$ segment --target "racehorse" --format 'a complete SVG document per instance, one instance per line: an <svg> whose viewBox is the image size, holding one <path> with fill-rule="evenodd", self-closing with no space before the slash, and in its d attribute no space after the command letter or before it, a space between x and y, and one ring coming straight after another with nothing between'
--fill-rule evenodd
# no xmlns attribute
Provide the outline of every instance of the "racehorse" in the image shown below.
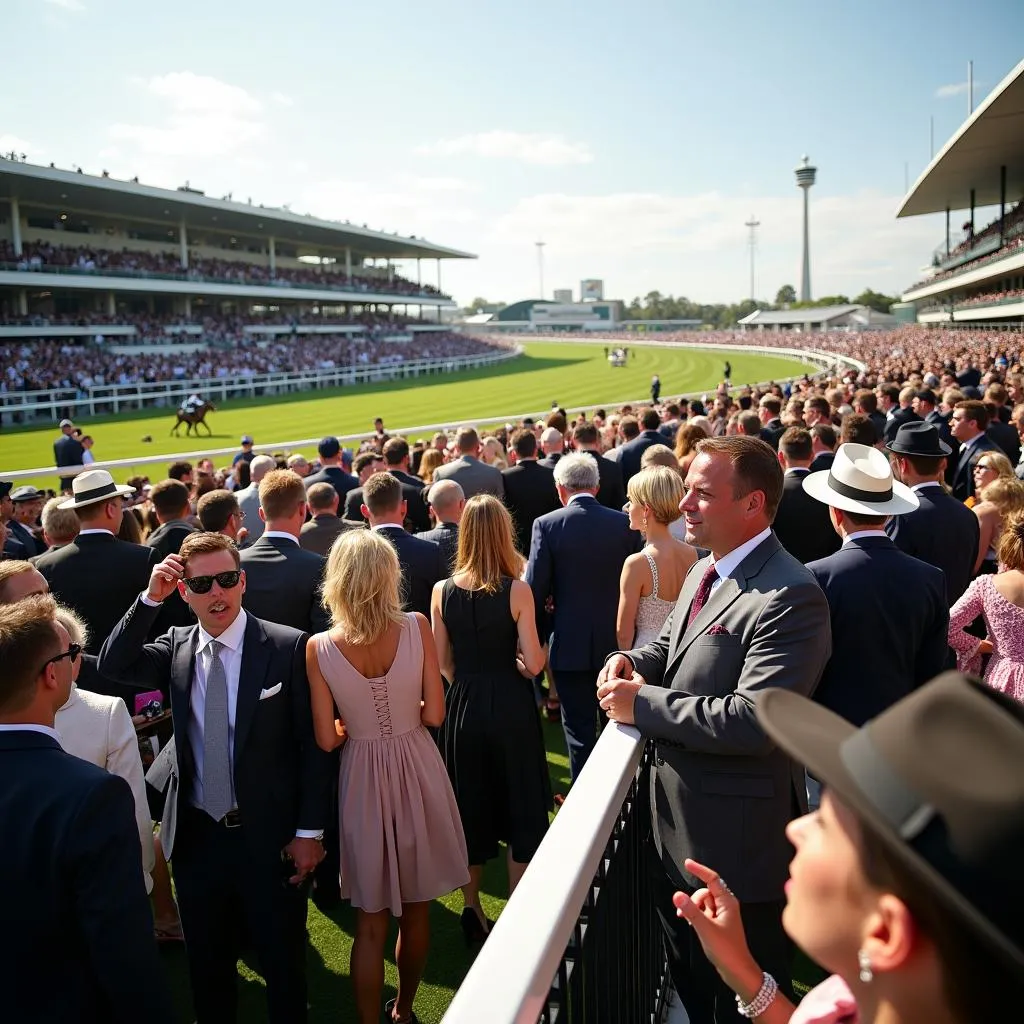
<svg viewBox="0 0 1024 1024"><path fill-rule="evenodd" d="M198 425L202 425L206 428L208 435L212 436L212 431L204 419L208 411L217 411L212 402L204 401L197 406L192 412L184 412L179 408L176 413L177 419L170 433L176 436L182 423L187 424L186 436L190 435L194 427L198 437Z"/></svg>

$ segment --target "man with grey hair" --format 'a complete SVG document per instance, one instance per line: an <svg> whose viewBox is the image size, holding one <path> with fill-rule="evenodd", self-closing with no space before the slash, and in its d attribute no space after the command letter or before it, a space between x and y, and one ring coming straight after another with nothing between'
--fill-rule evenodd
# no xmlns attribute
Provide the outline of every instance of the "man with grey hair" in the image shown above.
<svg viewBox="0 0 1024 1024"><path fill-rule="evenodd" d="M541 433L540 445L545 457L539 460L540 465L553 469L564 454L564 436L557 428L549 426Z"/></svg>
<svg viewBox="0 0 1024 1024"><path fill-rule="evenodd" d="M309 476L312 467L306 458L301 453L296 453L288 456L285 467L291 470L304 479Z"/></svg>
<svg viewBox="0 0 1024 1024"><path fill-rule="evenodd" d="M576 779L596 741L599 716L595 680L607 656L617 648L616 625L621 569L626 558L641 549L641 534L630 530L627 515L598 503L599 473L595 460L585 452L563 455L553 470L561 508L534 521L526 579L534 593L539 635L544 641L552 634L549 660L559 695L572 779ZM549 598L553 599L554 613L550 622L545 610Z"/></svg>
<svg viewBox="0 0 1024 1024"><path fill-rule="evenodd" d="M419 539L433 541L440 546L445 563L451 573L454 569L458 547L459 525L466 502L462 487L454 480L441 480L431 486L427 494L427 501L437 521L436 528L418 534Z"/></svg>
<svg viewBox="0 0 1024 1024"><path fill-rule="evenodd" d="M268 455L258 455L250 462L250 485L236 493L240 510L243 514L248 533L247 538L250 544L261 538L265 528L265 523L259 516L260 503L259 498L259 484L266 475L277 468L276 460Z"/></svg>
<svg viewBox="0 0 1024 1024"><path fill-rule="evenodd" d="M44 539L50 551L71 543L77 537L80 527L79 519L74 510L61 508L64 498L56 497L48 500L44 506L41 515L41 522Z"/></svg>

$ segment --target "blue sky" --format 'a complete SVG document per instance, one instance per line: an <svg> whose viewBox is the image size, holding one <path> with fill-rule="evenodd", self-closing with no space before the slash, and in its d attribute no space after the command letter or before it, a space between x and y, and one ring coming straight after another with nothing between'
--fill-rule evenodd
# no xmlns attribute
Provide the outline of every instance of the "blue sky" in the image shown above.
<svg viewBox="0 0 1024 1024"><path fill-rule="evenodd" d="M205 191L427 237L480 255L478 262L444 265L442 284L464 302L477 295L512 301L539 291L535 240L545 240L545 288L578 287L582 277L604 278L607 296L629 299L654 289L703 301L737 301L750 290L745 222L753 213L760 222L756 293L771 298L782 283L799 284L799 201L792 170L806 151L820 171L812 196L812 283L815 294L900 289L913 282L943 233L942 217L894 220L907 172L912 182L929 160L929 116L938 149L966 117L966 65L973 58L976 105L1023 57L1024 5L1020 0L857 0L760 0L593 2L373 2L185 0L160 5L129 0L5 0L4 80L21 85L0 97L0 150L25 150L31 159L174 187L186 181Z"/></svg>

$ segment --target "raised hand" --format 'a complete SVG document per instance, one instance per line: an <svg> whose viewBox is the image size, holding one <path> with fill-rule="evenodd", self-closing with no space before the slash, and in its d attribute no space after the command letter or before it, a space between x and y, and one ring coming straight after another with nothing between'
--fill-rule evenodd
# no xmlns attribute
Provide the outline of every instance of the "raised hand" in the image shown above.
<svg viewBox="0 0 1024 1024"><path fill-rule="evenodd" d="M178 581L184 576L184 561L176 554L169 554L159 564L154 567L152 571L146 596L153 602L162 602L176 590Z"/></svg>

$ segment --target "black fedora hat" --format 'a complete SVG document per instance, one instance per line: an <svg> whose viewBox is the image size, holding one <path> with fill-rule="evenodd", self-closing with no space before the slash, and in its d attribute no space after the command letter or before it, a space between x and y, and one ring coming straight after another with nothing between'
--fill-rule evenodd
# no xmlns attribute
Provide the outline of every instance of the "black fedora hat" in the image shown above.
<svg viewBox="0 0 1024 1024"><path fill-rule="evenodd" d="M818 704L789 690L767 689L757 702L757 715L768 736L836 794L904 866L923 881L936 901L991 950L1001 955L1018 970L1024 970L1024 874L1019 870L1024 857L1024 705L980 682L949 671L916 690L859 729Z"/></svg>
<svg viewBox="0 0 1024 1024"><path fill-rule="evenodd" d="M911 422L900 426L894 439L884 447L897 454L939 458L950 455L953 449L941 440L937 427L933 424L925 422Z"/></svg>

